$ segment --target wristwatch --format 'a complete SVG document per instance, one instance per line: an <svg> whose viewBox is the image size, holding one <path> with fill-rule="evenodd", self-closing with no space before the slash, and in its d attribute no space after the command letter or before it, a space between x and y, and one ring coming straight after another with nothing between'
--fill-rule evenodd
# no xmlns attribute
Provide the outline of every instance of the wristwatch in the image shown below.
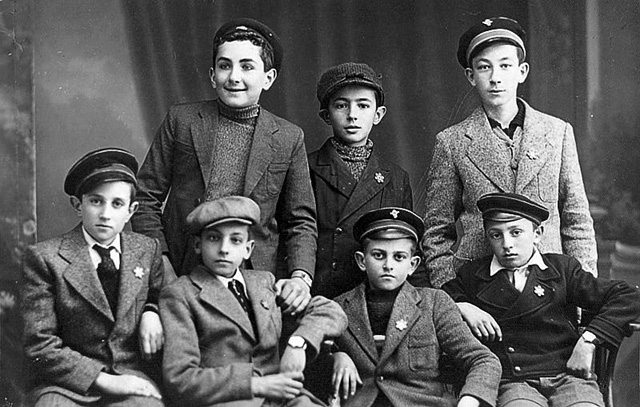
<svg viewBox="0 0 640 407"><path fill-rule="evenodd" d="M581 336L582 339L587 343L589 343L597 346L601 344L602 342L601 340L596 337L596 335L589 331L584 331Z"/></svg>
<svg viewBox="0 0 640 407"><path fill-rule="evenodd" d="M299 278L303 280L310 288L312 284L312 280L310 276L305 272L300 270L296 270L291 274L291 278Z"/></svg>
<svg viewBox="0 0 640 407"><path fill-rule="evenodd" d="M307 346L306 340L303 337L295 335L290 337L287 344L291 347L293 348L306 350Z"/></svg>

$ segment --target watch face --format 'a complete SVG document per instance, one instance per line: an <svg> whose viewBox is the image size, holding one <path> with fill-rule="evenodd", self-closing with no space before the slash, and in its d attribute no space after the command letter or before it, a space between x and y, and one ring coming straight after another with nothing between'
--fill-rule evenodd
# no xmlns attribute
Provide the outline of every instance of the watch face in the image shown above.
<svg viewBox="0 0 640 407"><path fill-rule="evenodd" d="M295 348L300 348L304 347L305 343L305 342L304 338L297 336L293 336L289 338L288 343L291 346Z"/></svg>

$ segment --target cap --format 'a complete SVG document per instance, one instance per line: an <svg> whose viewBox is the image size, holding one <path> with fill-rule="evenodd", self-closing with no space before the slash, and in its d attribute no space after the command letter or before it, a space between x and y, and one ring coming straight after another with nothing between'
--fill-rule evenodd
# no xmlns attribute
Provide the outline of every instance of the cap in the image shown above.
<svg viewBox="0 0 640 407"><path fill-rule="evenodd" d="M96 150L88 153L81 158L69 169L64 182L64 192L69 195L76 196L83 187L90 184L118 181L130 182L137 186L137 181L136 174L138 170L138 164L134 155L123 149L111 147Z"/></svg>
<svg viewBox="0 0 640 407"><path fill-rule="evenodd" d="M546 207L522 195L510 193L491 193L483 195L478 201L477 205L481 212L483 219L498 222L508 222L524 218L528 219L538 225L549 218L549 212Z"/></svg>
<svg viewBox="0 0 640 407"><path fill-rule="evenodd" d="M523 54L526 58L526 51L524 43L526 39L526 33L517 21L506 17L496 17L486 19L470 28L460 37L457 55L458 62L466 69L470 66L470 60L473 53L480 45L498 41L506 41L518 47L523 51Z"/></svg>
<svg viewBox="0 0 640 407"><path fill-rule="evenodd" d="M236 222L248 225L254 225L260 222L260 209L257 203L249 198L241 196L228 196L211 201L205 202L196 207L186 218L186 224L192 234L198 234L201 230L225 223L232 222Z"/></svg>
<svg viewBox="0 0 640 407"><path fill-rule="evenodd" d="M214 37L213 43L216 44L224 37L229 34L236 31L242 31L253 32L264 38L272 47L274 55L274 68L279 72L282 63L283 55L283 48L280 39L274 31L262 22L249 18L238 18L230 21L222 25L217 31Z"/></svg>
<svg viewBox="0 0 640 407"><path fill-rule="evenodd" d="M384 92L381 81L381 76L377 74L371 67L364 63L346 62L332 67L326 70L321 76L317 85L317 97L320 102L321 109L327 108L330 97L337 91L342 88L349 85L362 85L373 89L377 95L379 106L384 105Z"/></svg>
<svg viewBox="0 0 640 407"><path fill-rule="evenodd" d="M424 224L422 219L413 212L407 209L398 207L386 207L369 211L360 217L355 223L353 229L354 238L359 241L367 237L373 236L377 239L389 239L410 238L418 242L424 233Z"/></svg>

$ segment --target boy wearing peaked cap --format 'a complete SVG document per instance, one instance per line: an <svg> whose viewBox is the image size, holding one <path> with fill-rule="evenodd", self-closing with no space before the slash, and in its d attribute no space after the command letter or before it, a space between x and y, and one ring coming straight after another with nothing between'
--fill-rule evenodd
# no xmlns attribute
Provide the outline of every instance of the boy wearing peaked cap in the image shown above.
<svg viewBox="0 0 640 407"><path fill-rule="evenodd" d="M163 356L163 377L168 393L176 402L200 406L224 405L245 406L315 406L323 404L303 388L303 371L308 357L315 358L323 338L340 336L346 325L346 317L337 304L323 297L312 297L305 309L296 315L295 330L288 340L281 359L278 346L282 328L281 308L278 304L274 276L271 272L241 269L241 264L251 256L255 245L253 234L261 219L259 206L251 199L240 196L229 196L201 204L188 215L186 223L194 237L196 253L201 261L188 275L184 275L162 290L160 301L161 317L168 333Z"/></svg>
<svg viewBox="0 0 640 407"><path fill-rule="evenodd" d="M369 211L357 220L353 228L354 236L362 245L355 255L358 266L367 276L367 280L352 290L335 298L347 315L349 323L346 332L335 342L339 351L334 353L333 385L335 397L342 397L342 405L363 407L432 405L437 406L495 406L500 368L497 358L470 333L452 300L441 290L414 287L405 279L416 270L421 258L416 253L419 238L423 232L422 218L405 208L388 207ZM443 353L447 354L466 372L458 401L447 393L441 381L440 358Z"/></svg>
<svg viewBox="0 0 640 407"><path fill-rule="evenodd" d="M179 275L186 274L197 264L193 236L185 231L185 218L199 203L231 195L249 196L260 206L262 218L255 227L253 236L257 244L251 259L251 267L272 271L278 279L277 289L285 304L287 312L301 312L310 298L310 288L314 274L317 232L315 218L315 203L310 183L303 132L299 127L270 113L259 104L262 92L269 90L280 73L284 50L276 33L263 23L249 18L231 20L220 27L213 38L213 61L209 79L218 99L176 105L170 108L153 141L138 176L140 185L138 197L140 208L132 219L133 230L158 239L162 244L165 264Z"/></svg>
<svg viewBox="0 0 640 407"><path fill-rule="evenodd" d="M157 303L160 290L165 281L159 241L138 234L122 230L139 204L135 201L137 161L129 152L115 148L105 148L88 153L72 166L65 179L64 188L81 223L69 232L31 247L26 250L22 295L22 309L24 320L24 349L34 386L30 394L32 403L37 406L162 406L161 395L153 380L159 378L158 360L154 357L163 347L163 331L159 316Z"/></svg>
<svg viewBox="0 0 640 407"><path fill-rule="evenodd" d="M317 213L318 237L315 274L312 293L332 298L351 289L364 280L365 276L355 264L353 253L358 247L358 242L352 238L352 226L360 216L370 210L382 207L395 206L413 209L412 193L408 174L400 167L383 158L375 148L370 136L373 127L381 122L386 113L385 96L380 76L369 66L363 63L348 62L328 68L321 76L317 85L317 97L320 103L319 117L332 128L333 134L320 149L309 154L309 166Z"/></svg>
<svg viewBox="0 0 640 407"><path fill-rule="evenodd" d="M572 126L567 122L535 110L517 95L518 86L526 80L529 72L525 32L515 20L499 17L485 19L472 27L460 37L457 57L469 82L478 92L482 104L463 121L444 130L436 136L436 142L427 180L425 225L426 229L422 245L432 286L439 287L456 276L456 272L464 263L490 254L490 247L483 237L482 218L475 204L482 195L492 192L507 192L525 195L541 202L550 211L545 233L541 238L540 247L541 252L565 253L578 259L586 270L597 276L596 263L597 257L595 236L581 173Z"/></svg>
<svg viewBox="0 0 640 407"><path fill-rule="evenodd" d="M521 195L505 193L492 193L481 196L477 205L482 214L486 236L494 254L464 265L455 279L445 284L443 288L456 302L471 331L486 344L500 359L502 366L502 376L498 399L498 406L532 406L549 405L555 407L582 405L604 406L603 399L591 369L595 345L618 347L626 333L626 325L640 315L640 292L621 281L610 281L597 278L585 271L575 258L561 254L542 254L537 247L543 237L543 226L548 222L549 212L545 206ZM577 328L577 306L591 313L595 316L581 336Z"/></svg>

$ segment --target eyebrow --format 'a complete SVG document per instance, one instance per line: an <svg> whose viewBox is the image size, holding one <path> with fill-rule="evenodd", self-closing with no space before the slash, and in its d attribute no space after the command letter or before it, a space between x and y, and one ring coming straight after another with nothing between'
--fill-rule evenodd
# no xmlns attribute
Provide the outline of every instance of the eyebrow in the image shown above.
<svg viewBox="0 0 640 407"><path fill-rule="evenodd" d="M255 63L257 62L255 59L251 58L244 58L239 61L241 63L251 62ZM221 56L217 58L217 61L221 61L222 60L226 62L231 62L231 59L223 56Z"/></svg>
<svg viewBox="0 0 640 407"><path fill-rule="evenodd" d="M363 97L355 99L351 99L344 97L339 97L334 99L334 103L336 101L347 101L347 102L351 101L362 102L364 101L369 102L373 102L373 99L367 97Z"/></svg>

